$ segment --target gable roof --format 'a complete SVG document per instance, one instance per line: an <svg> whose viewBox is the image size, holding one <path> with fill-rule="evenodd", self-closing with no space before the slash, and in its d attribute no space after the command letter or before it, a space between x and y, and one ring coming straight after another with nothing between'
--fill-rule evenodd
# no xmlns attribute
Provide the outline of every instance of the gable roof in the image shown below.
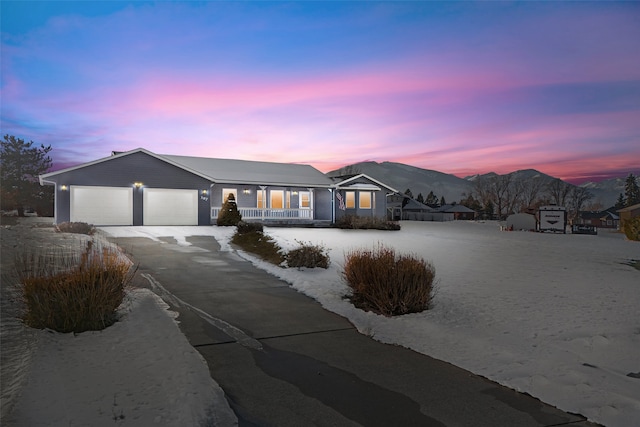
<svg viewBox="0 0 640 427"><path fill-rule="evenodd" d="M640 209L640 204L636 204L617 210L617 212L628 212Z"/></svg>
<svg viewBox="0 0 640 427"><path fill-rule="evenodd" d="M113 155L90 162L46 174L40 175L40 183L44 184L48 178L57 175L108 161L136 153L143 153L213 182L236 184L251 184L289 186L332 187L332 180L316 169L309 165L224 159L167 155L159 155L143 148L139 148L125 152L113 152Z"/></svg>
<svg viewBox="0 0 640 427"><path fill-rule="evenodd" d="M401 200L389 202L388 201L387 206L392 207L397 207L401 208L406 211L412 211L431 212L435 210L429 206L407 197L404 199L408 199L405 205L402 207L403 201Z"/></svg>
<svg viewBox="0 0 640 427"><path fill-rule="evenodd" d="M337 188L358 188L354 184L361 186L366 185L361 183L355 183L348 185L348 184L361 178L368 180L395 193L398 193L398 191L388 185L376 180L365 174L359 174L338 182L333 185Z"/></svg>
<svg viewBox="0 0 640 427"><path fill-rule="evenodd" d="M608 220L606 219L614 220L618 220L619 216L607 210L603 211L581 211L579 215L581 219L595 219Z"/></svg>
<svg viewBox="0 0 640 427"><path fill-rule="evenodd" d="M160 157L184 168L197 171L205 175L215 182L238 184L287 185L318 187L330 187L333 183L327 176L310 165L239 160L181 156L171 155L164 155Z"/></svg>
<svg viewBox="0 0 640 427"><path fill-rule="evenodd" d="M442 212L453 213L457 212L462 213L470 213L475 212L475 211L463 205L457 204L453 205L443 205L436 209L437 212Z"/></svg>

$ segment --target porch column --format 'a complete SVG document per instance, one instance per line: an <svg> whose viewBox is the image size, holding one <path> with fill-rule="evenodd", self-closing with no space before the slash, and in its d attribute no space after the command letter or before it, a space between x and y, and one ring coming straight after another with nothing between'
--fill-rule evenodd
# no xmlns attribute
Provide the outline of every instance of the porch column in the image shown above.
<svg viewBox="0 0 640 427"><path fill-rule="evenodd" d="M310 202L309 200L310 206L310 214L312 221L314 218L314 199L315 197L313 188L308 188L310 195Z"/></svg>
<svg viewBox="0 0 640 427"><path fill-rule="evenodd" d="M262 199L261 218L262 222L264 222L265 212L267 204L267 191L266 193L267 186L258 186L261 190L262 194Z"/></svg>

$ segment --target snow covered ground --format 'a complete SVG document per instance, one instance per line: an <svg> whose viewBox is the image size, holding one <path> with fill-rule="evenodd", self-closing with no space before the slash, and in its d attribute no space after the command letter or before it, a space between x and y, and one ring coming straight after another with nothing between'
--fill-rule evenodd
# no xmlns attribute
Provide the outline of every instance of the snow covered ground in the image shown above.
<svg viewBox="0 0 640 427"><path fill-rule="evenodd" d="M131 289L119 309L119 321L102 331L93 331L76 334L63 334L48 330L38 330L26 327L16 318L14 278L10 273L13 268L12 248L30 248L37 251L43 248L60 247L82 250L90 238L84 235L55 232L47 218L35 218L17 226L2 226L2 272L0 337L1 341L1 424L17 426L58 426L62 425L119 426L163 425L167 426L204 425L229 426L237 425L237 418L229 406L221 388L211 377L205 360L191 345L179 329L175 319L176 314L160 298L148 289ZM109 244L98 237L94 245ZM46 228L37 227L37 223L48 224Z"/></svg>
<svg viewBox="0 0 640 427"><path fill-rule="evenodd" d="M205 361L181 333L165 303L148 289L138 289L130 292L120 309L121 320L103 331L77 334L62 334L50 331L35 331L35 351L30 355L29 368L14 409L8 419L4 420L8 425L27 426L75 425L114 426L165 425L169 426L200 425L230 426L237 425L236 417L229 407L222 390L211 378Z"/></svg>
<svg viewBox="0 0 640 427"><path fill-rule="evenodd" d="M566 411L582 414L592 420L611 427L636 425L640 419L640 379L627 375L640 373L640 271L626 264L630 260L640 260L640 243L628 241L620 234L602 230L598 236L550 234L501 231L496 222L429 222L403 222L399 232L328 229L265 228L265 232L275 238L284 249L295 248L299 241L325 245L333 261L329 270L283 269L242 254L256 265L289 282L295 288L319 301L324 307L348 318L362 332L383 342L398 344L451 363L520 391L526 392ZM359 248L372 248L380 243L394 247L398 252L415 254L433 263L439 281L433 309L417 314L388 318L356 309L343 297L349 292L340 275L346 251ZM235 228L215 227L111 227L102 229L115 237L130 236L146 237L175 236L180 244L187 244L185 236L211 234L220 242L223 250L230 250L228 242Z"/></svg>

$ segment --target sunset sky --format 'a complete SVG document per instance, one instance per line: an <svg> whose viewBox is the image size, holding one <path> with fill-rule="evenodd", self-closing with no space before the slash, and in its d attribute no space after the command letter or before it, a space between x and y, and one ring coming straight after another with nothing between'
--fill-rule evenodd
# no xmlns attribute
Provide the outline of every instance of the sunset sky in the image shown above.
<svg viewBox="0 0 640 427"><path fill-rule="evenodd" d="M461 176L533 168L575 183L637 173L640 168L640 2L265 2L118 2L22 2L2 1L1 129L4 133L51 146L55 169L108 156L112 150L123 151L143 147L157 153L311 164L324 172L364 160L399 162Z"/></svg>

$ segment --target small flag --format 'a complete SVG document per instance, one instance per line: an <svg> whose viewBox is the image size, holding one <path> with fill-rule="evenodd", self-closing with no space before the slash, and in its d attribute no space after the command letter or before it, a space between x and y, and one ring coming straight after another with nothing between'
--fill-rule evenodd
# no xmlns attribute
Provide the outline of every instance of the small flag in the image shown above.
<svg viewBox="0 0 640 427"><path fill-rule="evenodd" d="M339 209L344 211L345 209L346 211L346 207L344 201L344 200L341 194L337 192L336 195L337 200L338 198L339 204Z"/></svg>

